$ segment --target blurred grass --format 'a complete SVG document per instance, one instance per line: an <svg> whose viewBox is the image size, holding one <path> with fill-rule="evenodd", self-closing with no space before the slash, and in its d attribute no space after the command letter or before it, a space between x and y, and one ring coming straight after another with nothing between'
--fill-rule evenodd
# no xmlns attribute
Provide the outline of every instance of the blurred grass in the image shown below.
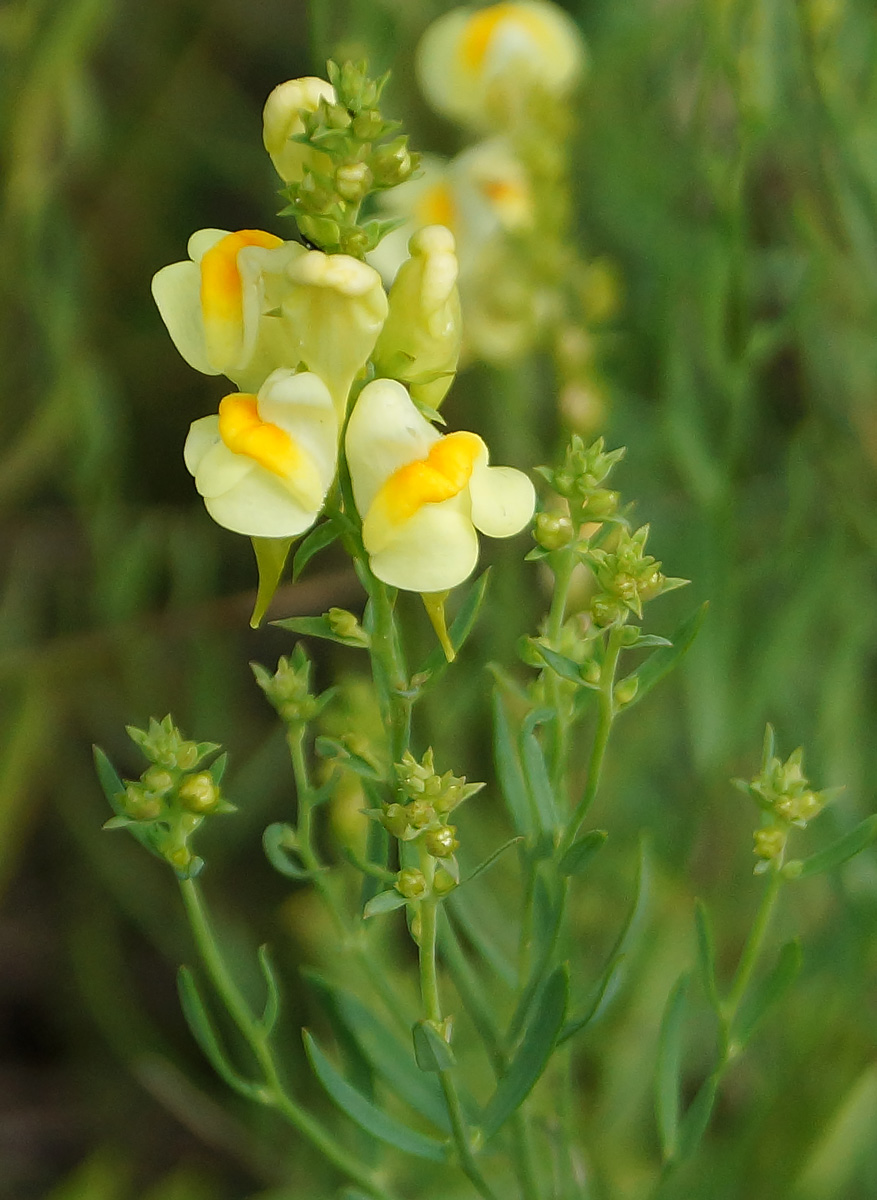
<svg viewBox="0 0 877 1200"><path fill-rule="evenodd" d="M210 867L263 937L285 943L286 890L263 868L257 830L286 800L283 751L249 679L248 658L270 659L289 647L274 631L251 635L243 620L252 576L249 547L212 526L193 494L179 454L188 423L212 406L214 390L179 361L152 307L147 282L199 226L275 226L276 182L260 146L260 104L278 80L322 70L322 55L368 53L376 67L396 66L391 101L421 147L454 150L455 131L428 115L416 93L410 54L422 28L447 4L406 3L201 4L191 0L9 0L0 13L0 341L7 399L0 409L0 884L7 892L0 933L3 1117L11 1131L0 1178L2 1199L202 1200L252 1195L283 1177L260 1126L231 1105L190 1044L175 1007L171 966L188 951L167 879L116 835L105 835L87 748L95 740L133 770L122 727L171 710L191 735L225 741L233 753L232 797L257 797L231 845L215 838ZM748 848L752 821L725 781L754 767L765 719L775 722L786 751L804 742L813 779L848 787L822 821L842 830L873 809L877 510L877 13L866 0L586 0L575 10L591 46L591 76L577 103L576 200L581 246L620 263L628 299L601 367L612 391L608 439L630 446L618 483L653 525L652 540L667 569L694 582L654 617L664 632L699 599L710 599L710 617L682 672L623 723L596 819L622 849L581 907L582 958L593 966L612 937L630 889L637 830L652 830L659 870L651 917L635 952L634 977L581 1048L579 1103L600 1197L642 1197L656 1153L645 1062L669 985L693 955L691 901L697 892L715 908L723 965L731 964L755 902ZM874 855L831 878L800 887L776 934L803 934L806 968L797 989L728 1081L711 1135L677 1195L870 1198L877 1176L873 1128ZM548 369L539 362L502 374L474 367L455 386L450 416L491 434L497 460L544 462L561 442ZM437 739L475 779L485 764L484 678L462 664L452 706L433 705ZM532 576L510 573L497 592L504 616L475 643L485 655L509 649L533 605ZM334 572L287 601L314 609L357 594ZM539 409L524 425L507 420L507 403ZM299 1180L319 1169L304 1156Z"/></svg>

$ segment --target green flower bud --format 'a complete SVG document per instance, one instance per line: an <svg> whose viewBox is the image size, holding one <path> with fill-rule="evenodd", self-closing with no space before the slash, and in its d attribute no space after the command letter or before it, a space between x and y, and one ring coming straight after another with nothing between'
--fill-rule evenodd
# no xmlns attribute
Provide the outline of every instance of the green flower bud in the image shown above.
<svg viewBox="0 0 877 1200"><path fill-rule="evenodd" d="M639 680L634 675L619 682L614 689L614 699L616 704L620 707L630 703L636 695L639 687Z"/></svg>
<svg viewBox="0 0 877 1200"><path fill-rule="evenodd" d="M598 627L607 627L620 619L624 612L624 606L614 597L604 592L598 594L592 598L590 610L593 621Z"/></svg>
<svg viewBox="0 0 877 1200"><path fill-rule="evenodd" d="M442 896L446 895L456 887L457 883L453 876L441 866L438 866L435 872L433 883L433 890L437 896Z"/></svg>
<svg viewBox="0 0 877 1200"><path fill-rule="evenodd" d="M352 123L352 131L355 137L364 142L373 141L379 137L384 129L384 121L379 109L363 109L354 117Z"/></svg>
<svg viewBox="0 0 877 1200"><path fill-rule="evenodd" d="M409 824L413 829L424 829L435 821L436 815L434 807L424 800L415 800L406 805L404 810Z"/></svg>
<svg viewBox="0 0 877 1200"><path fill-rule="evenodd" d="M456 827L448 825L427 831L423 838L424 844L429 854L436 858L447 858L454 854L459 847L459 841L455 838Z"/></svg>
<svg viewBox="0 0 877 1200"><path fill-rule="evenodd" d="M605 489L598 489L587 497L582 506L582 516L588 520L599 521L614 515L617 511L619 503L619 493Z"/></svg>
<svg viewBox="0 0 877 1200"><path fill-rule="evenodd" d="M596 685L600 683L602 671L600 665L597 661L592 659L583 668L583 676L586 681L592 685Z"/></svg>
<svg viewBox="0 0 877 1200"><path fill-rule="evenodd" d="M410 179L417 167L420 155L412 155L408 147L406 137L401 137L391 142L377 148L371 158L371 163L376 183L383 187L391 187L405 182Z"/></svg>
<svg viewBox="0 0 877 1200"><path fill-rule="evenodd" d="M343 164L337 168L335 175L335 186L338 194L346 201L350 203L359 203L371 189L373 181L372 174L367 164L362 161Z"/></svg>
<svg viewBox="0 0 877 1200"><path fill-rule="evenodd" d="M401 840L410 828L406 807L394 802L386 807L381 818L382 823L391 835Z"/></svg>
<svg viewBox="0 0 877 1200"><path fill-rule="evenodd" d="M174 784L174 778L168 771L156 766L150 766L141 777L141 782L146 790L160 795L164 795L171 790Z"/></svg>
<svg viewBox="0 0 877 1200"><path fill-rule="evenodd" d="M160 814L163 808L160 798L140 785L133 782L127 786L124 796L123 806L128 816L135 820L147 821L156 819Z"/></svg>
<svg viewBox="0 0 877 1200"><path fill-rule="evenodd" d="M369 637L353 613L337 607L332 607L326 612L325 616L333 632L338 636L355 641L364 646L369 646Z"/></svg>
<svg viewBox="0 0 877 1200"><path fill-rule="evenodd" d="M533 536L536 542L545 549L551 551L560 549L571 542L574 532L572 523L569 517L561 514L545 512L539 512L536 517L533 532Z"/></svg>
<svg viewBox="0 0 877 1200"><path fill-rule="evenodd" d="M424 874L417 868L405 868L398 873L395 883L396 890L408 900L422 900L430 893Z"/></svg>
<svg viewBox="0 0 877 1200"><path fill-rule="evenodd" d="M212 811L217 805L219 801L219 790L210 772L200 772L189 776L179 786L177 794L180 802L185 808L194 813L206 813Z"/></svg>
<svg viewBox="0 0 877 1200"><path fill-rule="evenodd" d="M787 830L779 826L767 826L756 830L753 835L754 843L754 852L761 860L772 860L778 858L783 852L787 836Z"/></svg>

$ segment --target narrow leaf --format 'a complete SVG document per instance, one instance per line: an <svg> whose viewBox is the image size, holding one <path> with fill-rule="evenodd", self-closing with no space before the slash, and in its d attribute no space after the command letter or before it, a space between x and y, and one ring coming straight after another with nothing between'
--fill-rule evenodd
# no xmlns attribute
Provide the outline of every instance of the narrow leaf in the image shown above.
<svg viewBox="0 0 877 1200"><path fill-rule="evenodd" d="M528 789L541 831L545 834L553 834L559 827L559 814L555 796L542 748L532 727L528 727L534 714L530 714L522 729L520 739L522 764Z"/></svg>
<svg viewBox="0 0 877 1200"><path fill-rule="evenodd" d="M314 748L316 753L323 758L334 758L341 765L353 771L362 778L375 782L383 782L383 776L373 763L353 751L340 740L326 736L318 736L315 740Z"/></svg>
<svg viewBox="0 0 877 1200"><path fill-rule="evenodd" d="M294 831L290 825L277 822L266 827L263 834L263 849L271 865L281 874L288 878L304 881L313 878L314 872L305 868L302 864L296 848Z"/></svg>
<svg viewBox="0 0 877 1200"><path fill-rule="evenodd" d="M519 836L515 836L510 838L479 863L468 876L461 881L460 886L473 880L486 871L495 864L504 852L513 845L520 843L523 839Z"/></svg>
<svg viewBox="0 0 877 1200"><path fill-rule="evenodd" d="M664 1162L673 1160L676 1156L678 1148L680 1109L680 1080L682 1060L682 1044L689 977L687 973L679 978L671 991L664 1013L659 1037L655 1087L655 1109Z"/></svg>
<svg viewBox="0 0 877 1200"><path fill-rule="evenodd" d="M284 618L270 623L275 626L305 636L311 636L334 642L345 646L362 649L367 648L367 643L360 637L350 637L336 632L329 620L325 615L314 617L302 617Z"/></svg>
<svg viewBox="0 0 877 1200"><path fill-rule="evenodd" d="M395 1118L385 1113L348 1083L323 1053L313 1037L307 1030L302 1030L306 1052L315 1074L331 1098L341 1110L363 1129L374 1137L406 1153L436 1162L444 1162L446 1158L445 1147L441 1142L413 1130Z"/></svg>
<svg viewBox="0 0 877 1200"><path fill-rule="evenodd" d="M166 861L155 848L144 824L136 821L130 821L121 804L121 798L125 792L125 786L106 755L99 747L93 746L93 752L95 767L100 785L108 802L115 813L115 817L105 824L104 828L112 829L122 827L122 821L127 822L126 826L135 839L156 857Z"/></svg>
<svg viewBox="0 0 877 1200"><path fill-rule="evenodd" d="M676 667L695 639L707 612L709 603L705 602L678 626L672 636L672 646L656 649L638 669L631 673L629 678L638 680L638 688L634 697L625 707L625 712L642 700L645 695L671 671Z"/></svg>
<svg viewBox="0 0 877 1200"><path fill-rule="evenodd" d="M611 958L591 996L590 1002L582 1013L565 1024L558 1038L558 1045L562 1044L570 1037L581 1031L596 1018L617 990L625 963L625 955Z"/></svg>
<svg viewBox="0 0 877 1200"><path fill-rule="evenodd" d="M230 1063L218 1040L191 971L187 966L181 966L178 973L178 991L183 1014L198 1045L219 1076L233 1089L253 1099L261 1099L261 1088L255 1083L244 1078Z"/></svg>
<svg viewBox="0 0 877 1200"><path fill-rule="evenodd" d="M389 853L389 836L387 830L379 821L369 821L366 839L366 862L378 870L386 871ZM382 881L373 874L367 873L363 877L360 895L360 906L363 910L368 903L377 893ZM369 796L369 784L364 781L364 789L369 799L375 801L374 806L379 808L380 798Z"/></svg>
<svg viewBox="0 0 877 1200"><path fill-rule="evenodd" d="M516 832L525 836L532 831L533 823L528 794L505 706L498 688L494 688L493 697L494 735L494 754L500 788Z"/></svg>
<svg viewBox="0 0 877 1200"><path fill-rule="evenodd" d="M412 1034L415 1057L418 1066L423 1072L436 1073L450 1069L457 1064L452 1048L431 1022L427 1020L420 1020L413 1025Z"/></svg>
<svg viewBox="0 0 877 1200"><path fill-rule="evenodd" d="M259 1024L265 1032L270 1034L274 1029L280 1013L280 991L278 979L269 955L268 947L263 944L258 948L258 960L266 985L266 1001Z"/></svg>
<svg viewBox="0 0 877 1200"><path fill-rule="evenodd" d="M367 919L373 916L393 911L401 907L407 903L406 898L394 888L377 894L371 898L365 906L363 912L363 917Z"/></svg>
<svg viewBox="0 0 877 1200"><path fill-rule="evenodd" d="M458 927L464 934L467 940L500 979L510 988L516 988L518 984L517 971L506 949L499 942L500 930L496 923L486 919L484 896L478 894L478 888L462 890L458 887L448 895L445 901Z"/></svg>
<svg viewBox="0 0 877 1200"><path fill-rule="evenodd" d="M679 1126L677 1157L678 1162L685 1161L695 1152L701 1141L708 1125L715 1101L719 1080L715 1073L705 1079L688 1108Z"/></svg>
<svg viewBox="0 0 877 1200"><path fill-rule="evenodd" d="M800 944L796 939L787 943L781 948L777 961L772 969L750 992L744 1000L731 1030L731 1040L739 1049L745 1047L760 1022L767 1013L781 998L791 985L799 972L802 960Z"/></svg>
<svg viewBox="0 0 877 1200"><path fill-rule="evenodd" d="M816 853L800 862L786 864L788 868L796 867L788 872L789 878L802 878L821 873L841 865L864 849L877 838L877 813L863 821L851 831L834 842L824 850Z"/></svg>
<svg viewBox="0 0 877 1200"><path fill-rule="evenodd" d="M507 1071L499 1081L496 1090L484 1109L479 1123L486 1139L491 1138L524 1101L544 1071L553 1050L566 1013L569 989L569 973L567 965L557 966L548 978L536 1004L519 1048Z"/></svg>
<svg viewBox="0 0 877 1200"><path fill-rule="evenodd" d="M563 655L558 653L535 640L531 640L531 644L535 651L558 676L581 687L584 682L579 664Z"/></svg>
<svg viewBox="0 0 877 1200"><path fill-rule="evenodd" d="M444 1132L451 1132L447 1110L438 1081L422 1072L415 1063L410 1046L404 1043L366 1007L358 997L332 983L312 970L304 970L304 974L308 981L321 995L326 1010L333 1023L342 1025L374 1072L386 1082L394 1094Z"/></svg>
<svg viewBox="0 0 877 1200"><path fill-rule="evenodd" d="M587 868L593 858L606 842L609 833L602 830L592 830L575 841L566 852L558 865L558 869L561 874L569 876L580 874Z"/></svg>
<svg viewBox="0 0 877 1200"><path fill-rule="evenodd" d="M672 640L656 635L646 634L638 636L636 640L629 645L625 645L624 649L629 650L652 647L671 647L673 644Z"/></svg>
<svg viewBox="0 0 877 1200"><path fill-rule="evenodd" d="M314 528L304 539L293 557L292 570L292 580L297 580L307 564L315 555L333 543L339 536L337 528L333 522L325 521Z"/></svg>
<svg viewBox="0 0 877 1200"><path fill-rule="evenodd" d="M714 1012L720 1015L721 1005L716 977L715 949L711 920L707 908L700 899L695 899L695 921L699 975L706 996Z"/></svg>

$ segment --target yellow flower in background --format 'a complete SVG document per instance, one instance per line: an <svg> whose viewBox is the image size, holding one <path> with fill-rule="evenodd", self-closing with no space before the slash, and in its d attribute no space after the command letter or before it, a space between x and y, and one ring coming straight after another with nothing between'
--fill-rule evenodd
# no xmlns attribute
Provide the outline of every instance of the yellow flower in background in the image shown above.
<svg viewBox="0 0 877 1200"><path fill-rule="evenodd" d="M526 106L528 95L536 89L558 97L567 95L583 72L585 57L583 42L574 21L563 10L546 0L511 0L480 9L457 8L441 16L428 28L419 45L416 64L421 87L428 102L441 114L475 129L503 126L513 122L518 109Z"/></svg>
<svg viewBox="0 0 877 1200"><path fill-rule="evenodd" d="M389 313L372 356L377 374L407 383L413 399L437 409L449 388L459 359L462 336L462 326L457 282L458 268L453 234L442 225L430 225L415 234L409 244L410 256L399 269L389 295Z"/></svg>
<svg viewBox="0 0 877 1200"><path fill-rule="evenodd" d="M334 105L336 98L334 88L327 81L314 77L304 77L281 83L271 92L263 109L263 143L271 158L278 175L287 183L300 182L306 167L325 173L331 172L331 159L313 148L289 139L304 132L302 112L315 112L323 99Z"/></svg>
<svg viewBox="0 0 877 1200"><path fill-rule="evenodd" d="M508 537L520 531L532 517L536 496L530 479L517 469L488 466L488 449L480 437L467 431L442 435L420 414L404 387L396 381L380 379L364 387L349 419L345 444L355 501L363 520L363 540L375 576L393 587L424 593L444 592L464 581L474 569L478 558L478 530L492 537Z"/></svg>
<svg viewBox="0 0 877 1200"><path fill-rule="evenodd" d="M297 243L284 241L272 234L257 230L229 231L206 229L196 232L188 242L189 260L169 265L158 272L152 280L152 292L161 316L181 356L195 369L209 375L225 374L244 390L257 390L272 369L297 366L288 349L290 334L275 314L282 296L289 286L286 268L307 251Z"/></svg>
<svg viewBox="0 0 877 1200"><path fill-rule="evenodd" d="M280 301L283 318L295 333L297 358L285 365L295 366L301 361L322 379L333 396L339 421L343 419L349 392L354 379L365 366L381 331L388 312L388 300L379 274L372 266L345 254L327 255L320 251L305 251L288 265L287 278L289 285Z"/></svg>
<svg viewBox="0 0 877 1200"><path fill-rule="evenodd" d="M185 444L184 459L210 514L217 523L230 530L256 538L285 538L305 532L316 520L335 475L339 429L333 401L325 384L314 374L277 369L264 383L257 395L236 392L220 401L219 413L193 422Z"/></svg>

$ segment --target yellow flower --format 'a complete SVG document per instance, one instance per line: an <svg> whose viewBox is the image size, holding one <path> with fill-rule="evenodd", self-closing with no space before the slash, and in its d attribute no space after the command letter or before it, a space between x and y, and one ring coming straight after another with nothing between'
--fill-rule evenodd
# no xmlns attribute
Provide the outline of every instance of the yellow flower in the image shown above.
<svg viewBox="0 0 877 1200"><path fill-rule="evenodd" d="M409 242L410 256L398 271L389 296L389 314L377 343L373 358L377 374L407 382L413 399L437 409L451 384L460 354L462 328L457 280L458 270L453 234L442 225L430 225L416 233Z"/></svg>
<svg viewBox="0 0 877 1200"><path fill-rule="evenodd" d="M289 286L286 268L306 252L304 247L259 230L227 231L206 228L195 233L188 242L189 260L169 265L158 272L151 283L157 307L180 354L194 369L210 375L225 374L245 390L257 390L270 372L279 367L296 367L293 337L276 313L281 297Z"/></svg>
<svg viewBox="0 0 877 1200"><path fill-rule="evenodd" d="M279 176L287 183L300 182L306 167L325 173L331 172L331 159L326 155L302 143L289 140L304 131L302 112L316 112L323 98L333 105L336 98L334 88L327 81L314 77L305 77L281 83L271 92L263 109L263 141Z"/></svg>
<svg viewBox="0 0 877 1200"><path fill-rule="evenodd" d="M302 533L315 522L336 472L338 423L332 399L327 387L315 374L277 370L266 380L257 395L237 393L224 397L217 414L194 421L186 441L183 457L210 514L223 527L255 538L286 538Z"/></svg>
<svg viewBox="0 0 877 1200"><path fill-rule="evenodd" d="M478 10L459 8L442 15L428 28L418 48L417 67L421 86L428 101L439 112L469 127L480 128L508 124L535 88L558 97L568 94L583 71L585 50L575 22L560 8L546 0L509 0Z"/></svg>
<svg viewBox="0 0 877 1200"><path fill-rule="evenodd" d="M478 555L477 529L491 537L507 537L521 531L533 515L535 500L533 485L526 475L512 468L488 467L488 450L479 436L465 431L442 436L419 412L403 386L396 381L380 379L365 386L350 417L345 444L355 501L363 520L363 539L374 575L391 586L423 593L444 592L465 580L475 568Z"/></svg>

